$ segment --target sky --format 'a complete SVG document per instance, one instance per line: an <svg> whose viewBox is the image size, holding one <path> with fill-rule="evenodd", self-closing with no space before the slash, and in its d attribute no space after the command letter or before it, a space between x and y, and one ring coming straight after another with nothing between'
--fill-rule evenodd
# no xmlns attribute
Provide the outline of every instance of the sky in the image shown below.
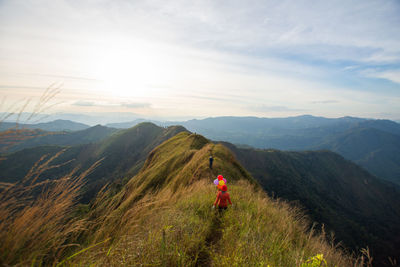
<svg viewBox="0 0 400 267"><path fill-rule="evenodd" d="M286 117L305 114L328 117L349 116L400 120L400 1L396 0L342 0L321 1L305 0L222 1L218 0L186 1L153 1L95 0L85 1L63 0L0 0L0 78L1 112L22 108L30 113L48 88L58 92L45 103L47 113L115 114L116 120L126 120L127 114L137 117L163 119L183 119L228 116ZM23 106L28 98L31 104Z"/></svg>

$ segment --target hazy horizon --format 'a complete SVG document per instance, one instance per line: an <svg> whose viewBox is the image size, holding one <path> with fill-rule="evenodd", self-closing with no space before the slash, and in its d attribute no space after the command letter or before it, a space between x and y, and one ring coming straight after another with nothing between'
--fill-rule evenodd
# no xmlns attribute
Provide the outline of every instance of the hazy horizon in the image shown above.
<svg viewBox="0 0 400 267"><path fill-rule="evenodd" d="M6 0L0 2L0 91L3 98L0 112L7 111L29 98L33 104L51 84L55 83L62 90L49 104L58 103L50 109L49 113L100 114L114 112L120 114L131 113L140 118L200 118L223 116L287 117L306 114L332 118L351 116L355 117L400 120L400 1L333 1L327 2L295 1L230 1L229 5L220 1L205 1L188 3L184 1L80 1L58 0L54 1Z"/></svg>
<svg viewBox="0 0 400 267"><path fill-rule="evenodd" d="M304 114L292 116L278 117L245 116L217 116L195 117L149 117L141 116L137 114L129 113L112 112L108 113L66 113L44 114L39 114L32 119L26 119L30 117L31 113L24 113L20 114L15 114L7 118L4 122L18 122L24 124L32 124L52 122L58 120L66 120L74 122L81 123L91 126L94 126L99 124L104 125L118 123L129 123L136 120L153 121L162 123L175 122L186 122L192 120L199 120L222 117L240 117L244 118L249 117L263 119L280 119L310 116L328 119L338 119L348 117L363 119L370 119L374 120L378 118L356 117L349 116L337 117L314 116L309 114ZM5 113L0 113L0 117L4 117ZM400 123L400 121L391 120L397 123Z"/></svg>

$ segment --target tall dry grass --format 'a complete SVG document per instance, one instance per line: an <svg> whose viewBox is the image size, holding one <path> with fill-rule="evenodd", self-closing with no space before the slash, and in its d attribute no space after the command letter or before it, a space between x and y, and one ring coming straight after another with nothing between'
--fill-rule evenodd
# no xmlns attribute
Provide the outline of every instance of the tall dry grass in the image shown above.
<svg viewBox="0 0 400 267"><path fill-rule="evenodd" d="M87 220L73 215L84 182L84 178L89 174L100 164L101 160L95 163L85 171L77 176L77 168L55 181L49 177L44 180L42 176L45 171L68 164L68 162L56 165L51 163L66 151L63 150L52 156L46 155L36 162L22 180L15 183L2 183L2 189L0 193L0 266L19 265L51 264L64 257L72 247L77 247L81 245L75 242L86 228ZM12 146L31 138L43 135L43 132L33 129L24 128L24 124L39 122L41 114L57 104L50 104L51 100L60 92L61 85L52 84L44 92L33 106L32 110L28 117L22 120L22 115L31 103L31 98L20 103L14 103L6 109L10 111L6 113L0 118L0 124L12 117L16 117L15 126L0 132L0 152L6 152ZM2 109L5 103L3 98Z"/></svg>
<svg viewBox="0 0 400 267"><path fill-rule="evenodd" d="M254 192L247 183L239 182L238 184L230 187L232 196L236 196L236 204L234 209L230 209L224 216L221 226L224 230L220 243L216 244L214 248L213 261L217 266L245 265L252 266L299 266L311 257L317 254L323 254L329 266L363 266L356 263L355 259L330 242L324 233L315 233L312 228L310 232L308 218L297 208L279 200L274 200L268 197L263 191Z"/></svg>
<svg viewBox="0 0 400 267"><path fill-rule="evenodd" d="M41 119L40 115L60 103L49 103L60 93L60 89L62 85L52 84L45 90L36 103L33 104L32 110L26 118L22 119L22 114L30 105L32 103L32 99L23 100L12 104L9 106L5 106L6 98L4 98L0 105L0 108L9 111L0 116L0 125L8 119L15 117L15 126L0 132L0 152L3 153L8 151L11 147L28 139L49 134L36 129L31 129L24 127L24 124L33 123L37 123Z"/></svg>
<svg viewBox="0 0 400 267"><path fill-rule="evenodd" d="M59 152L55 155L45 157L35 164L26 176L23 181L17 183L0 193L0 265L31 264L35 262L46 263L54 263L65 255L71 246L81 246L73 243L86 228L87 220L72 217L85 177L99 165L100 161L95 163L88 169L79 175L75 175L77 170L73 170L68 174L57 180L47 180L36 182L39 176L45 171L59 166L50 164L63 152Z"/></svg>
<svg viewBox="0 0 400 267"><path fill-rule="evenodd" d="M70 259L69 264L74 265L121 266L134 266L138 265L149 266L194 266L204 243L204 239L210 226L209 216L205 215L200 218L195 214L205 212L211 216L212 212L209 205L205 206L204 199L198 199L196 204L191 203L191 208L184 204L188 196L185 189L196 190L205 186L206 182L202 180L183 190L173 191L168 188L155 192L149 193L135 203L129 208L117 215L113 209L105 212L118 220L118 227L112 224L116 221L105 220L97 230L96 239L91 242L95 245L103 240L109 240L92 249L86 251L81 255ZM106 218L102 217L101 221Z"/></svg>
<svg viewBox="0 0 400 267"><path fill-rule="evenodd" d="M329 241L326 235L309 230L309 223L303 213L298 209L278 200L271 200L263 191L256 192L251 184L242 180L229 186L234 206L221 216L211 209L215 194L215 188L207 179L201 179L191 185L174 192L165 190L148 194L119 216L125 222L118 225L118 231L112 225L102 224L101 232L105 233L110 230L110 240L105 236L91 243L97 244L104 240L108 241L89 249L81 254L69 259L68 264L76 265L115 266L277 266L305 266L313 256L322 254L328 266L367 266L368 258L356 258Z"/></svg>

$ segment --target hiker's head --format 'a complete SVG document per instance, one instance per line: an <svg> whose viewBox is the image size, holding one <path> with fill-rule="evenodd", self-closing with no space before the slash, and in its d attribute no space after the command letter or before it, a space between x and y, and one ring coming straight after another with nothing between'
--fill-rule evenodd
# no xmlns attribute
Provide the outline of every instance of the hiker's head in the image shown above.
<svg viewBox="0 0 400 267"><path fill-rule="evenodd" d="M227 187L228 186L224 185L221 187L221 191L226 192L227 191Z"/></svg>

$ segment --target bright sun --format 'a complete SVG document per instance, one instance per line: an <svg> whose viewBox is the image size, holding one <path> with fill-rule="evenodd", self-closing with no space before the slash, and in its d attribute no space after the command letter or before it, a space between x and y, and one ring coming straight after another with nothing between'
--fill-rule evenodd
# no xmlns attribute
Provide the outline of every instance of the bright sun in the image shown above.
<svg viewBox="0 0 400 267"><path fill-rule="evenodd" d="M162 47L155 45L136 41L134 42L121 42L118 43L114 42L96 51L94 56L92 68L94 76L101 81L103 90L117 97L127 97L131 96L140 97L153 97L160 93L159 87L169 87L172 81L177 78L177 74L179 71L178 60L174 58Z"/></svg>

